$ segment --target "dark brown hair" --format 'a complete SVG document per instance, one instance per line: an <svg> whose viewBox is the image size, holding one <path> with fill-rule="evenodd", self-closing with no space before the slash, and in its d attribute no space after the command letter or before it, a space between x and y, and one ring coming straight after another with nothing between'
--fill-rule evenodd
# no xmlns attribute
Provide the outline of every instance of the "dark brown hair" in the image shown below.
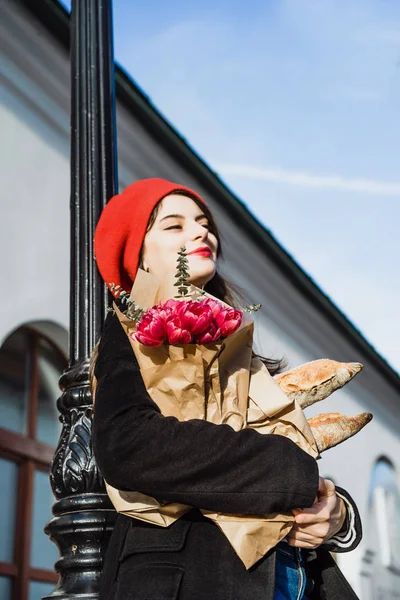
<svg viewBox="0 0 400 600"><path fill-rule="evenodd" d="M243 311L247 303L244 290L238 286L230 283L217 270L212 279L204 287L205 291L233 307ZM207 218L209 223L209 229L215 236L218 242L217 257L223 258L221 242L221 237L210 209L196 198L185 191L177 191L172 194L184 195L191 198L201 209ZM288 366L285 358L277 359L263 357L257 354L253 350L253 356L258 356L267 368L270 374L273 376L281 372ZM162 200L160 200L151 213L147 227L146 233L152 228L157 217ZM143 241L139 257L139 267L143 269L143 251L144 243Z"/></svg>

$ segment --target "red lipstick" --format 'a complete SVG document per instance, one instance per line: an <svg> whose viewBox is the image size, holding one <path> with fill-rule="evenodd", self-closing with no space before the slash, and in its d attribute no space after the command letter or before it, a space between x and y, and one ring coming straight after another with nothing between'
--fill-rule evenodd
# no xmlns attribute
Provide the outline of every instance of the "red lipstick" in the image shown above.
<svg viewBox="0 0 400 600"><path fill-rule="evenodd" d="M189 255L194 254L202 256L210 257L212 254L212 253L209 247L205 246L203 247L201 247L193 251L188 253Z"/></svg>

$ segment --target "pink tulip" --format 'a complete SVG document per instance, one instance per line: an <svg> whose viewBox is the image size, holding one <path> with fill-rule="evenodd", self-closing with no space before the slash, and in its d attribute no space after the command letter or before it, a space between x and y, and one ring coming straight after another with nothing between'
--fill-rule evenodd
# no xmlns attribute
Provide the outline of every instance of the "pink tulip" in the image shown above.
<svg viewBox="0 0 400 600"><path fill-rule="evenodd" d="M171 305L167 306L160 303L147 310L145 314L155 315L157 318L161 319L165 326L167 321L174 313L175 308Z"/></svg>
<svg viewBox="0 0 400 600"><path fill-rule="evenodd" d="M139 332L138 332L131 334L133 339L146 346L152 347L156 347L161 345L163 342L163 340L156 340L146 335Z"/></svg>
<svg viewBox="0 0 400 600"><path fill-rule="evenodd" d="M169 309L175 312L180 310L181 305L182 301L177 300L173 299L168 299L165 303L157 305L159 306L163 309Z"/></svg>
<svg viewBox="0 0 400 600"><path fill-rule="evenodd" d="M137 326L137 330L135 334L133 334L133 338L145 345L154 347L161 345L166 338L166 326L164 320L158 315L156 310L153 308L146 311Z"/></svg>
<svg viewBox="0 0 400 600"><path fill-rule="evenodd" d="M190 343L192 336L188 330L183 328L179 315L175 315L175 316L169 319L166 325L168 343L172 345L185 344Z"/></svg>
<svg viewBox="0 0 400 600"><path fill-rule="evenodd" d="M220 312L215 319L216 323L221 330L222 337L226 337L230 335L237 330L241 323L242 319L242 314L239 310L232 308L224 307Z"/></svg>
<svg viewBox="0 0 400 600"><path fill-rule="evenodd" d="M179 313L180 320L183 328L191 332L192 335L200 334L209 328L213 318L211 309L206 305L196 302L188 301L190 302L182 302L182 307Z"/></svg>
<svg viewBox="0 0 400 600"><path fill-rule="evenodd" d="M182 311L189 302L187 301L180 301L173 299L169 299L163 304L159 303L159 304L153 307L157 314L164 320L165 324L172 318L180 315Z"/></svg>
<svg viewBox="0 0 400 600"><path fill-rule="evenodd" d="M200 304L207 306L211 309L214 320L215 320L217 316L224 307L221 303L211 298L206 298L200 301Z"/></svg>
<svg viewBox="0 0 400 600"><path fill-rule="evenodd" d="M202 344L213 343L217 341L221 336L221 330L212 322L209 327L206 331L200 334L195 337L195 342L198 344Z"/></svg>

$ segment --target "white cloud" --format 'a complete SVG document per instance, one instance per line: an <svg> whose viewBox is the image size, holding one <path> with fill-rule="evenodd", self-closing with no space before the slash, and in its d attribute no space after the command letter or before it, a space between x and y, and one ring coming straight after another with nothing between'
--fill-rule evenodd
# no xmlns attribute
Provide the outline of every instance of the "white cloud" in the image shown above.
<svg viewBox="0 0 400 600"><path fill-rule="evenodd" d="M400 182L386 182L377 180L360 178L346 178L336 175L317 175L299 171L293 171L280 168L268 167L260 167L243 164L222 164L216 164L216 169L222 176L235 176L255 180L260 180L297 186L317 188L326 188L391 196L400 196Z"/></svg>

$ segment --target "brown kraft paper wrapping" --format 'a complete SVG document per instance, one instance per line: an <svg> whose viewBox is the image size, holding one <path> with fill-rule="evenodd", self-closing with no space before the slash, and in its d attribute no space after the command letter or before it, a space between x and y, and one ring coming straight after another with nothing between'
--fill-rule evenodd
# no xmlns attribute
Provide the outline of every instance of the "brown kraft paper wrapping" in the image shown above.
<svg viewBox="0 0 400 600"><path fill-rule="evenodd" d="M229 337L214 344L189 344L177 346L162 345L158 347L147 347L132 339L130 334L136 331L136 324L114 306L118 317L127 335L139 365L144 384L150 396L164 416L173 416L182 421L197 418L220 424L228 424L237 431L246 427L256 428L261 434L269 433L286 436L316 459L319 455L311 430L299 405L284 394L259 358L252 358L253 323L244 312L241 327ZM215 522L227 538L247 569L251 567L288 534L294 523L293 513L250 515L226 515L201 509L203 515ZM106 490L116 510L126 515L161 526L167 527L192 507L176 503L162 503L139 492L129 492L116 490L106 482ZM174 296L175 290L172 281L162 287L149 273L139 269L130 297L142 308L147 308ZM184 297L182 301L195 298L199 290L191 285L192 297Z"/></svg>

